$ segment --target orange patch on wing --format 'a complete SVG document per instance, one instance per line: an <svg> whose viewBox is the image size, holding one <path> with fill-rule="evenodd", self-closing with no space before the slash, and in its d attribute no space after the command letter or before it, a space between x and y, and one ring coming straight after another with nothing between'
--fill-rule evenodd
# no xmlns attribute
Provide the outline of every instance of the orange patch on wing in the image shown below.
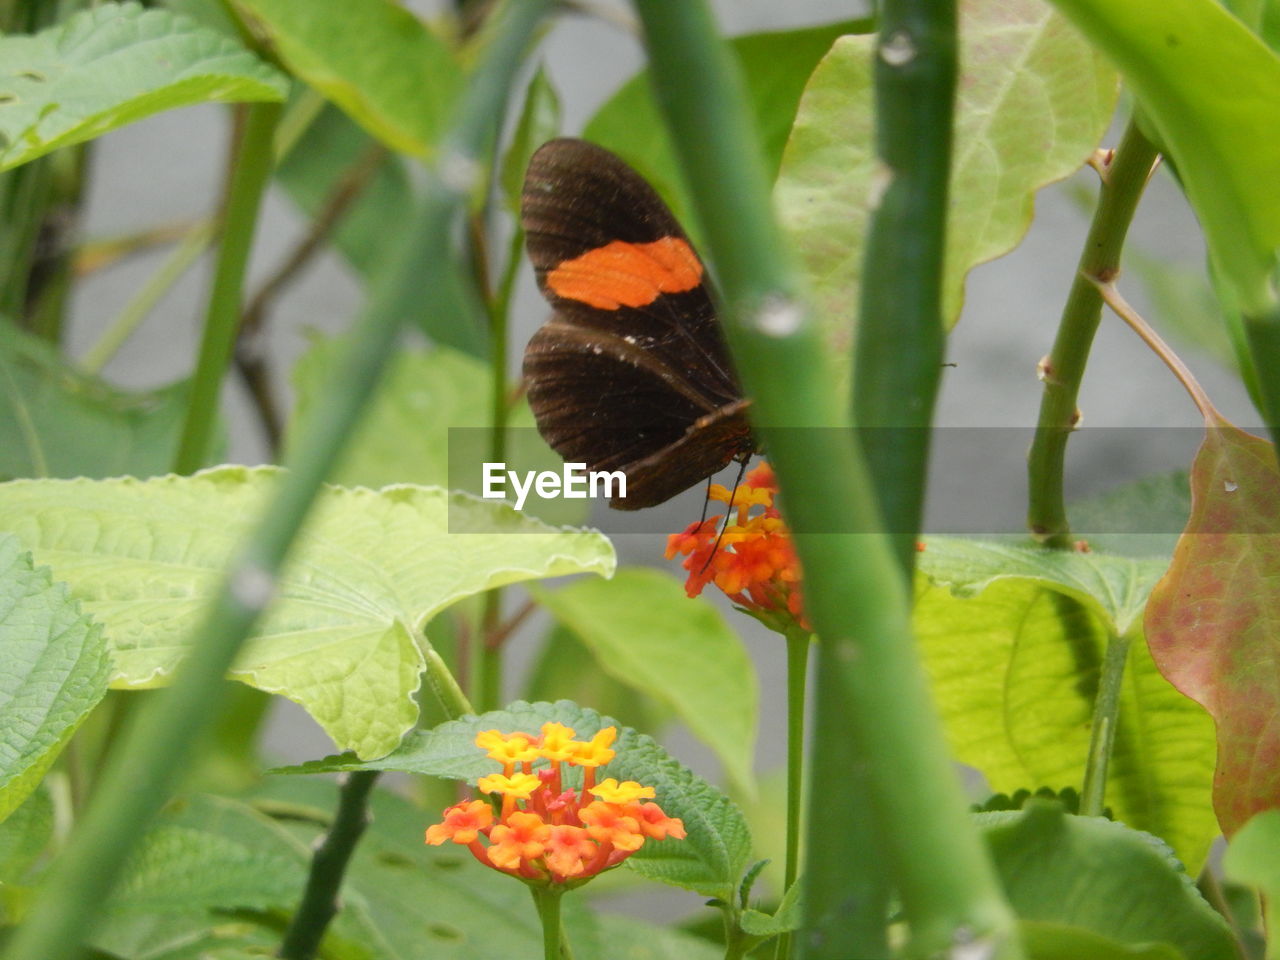
<svg viewBox="0 0 1280 960"><path fill-rule="evenodd" d="M578 301L600 309L615 310L621 307L641 307L653 302L660 294L685 292L696 287L702 281L703 267L685 239L667 236L648 243L631 243L615 241L562 263L546 275L545 281L549 289L559 297Z"/></svg>

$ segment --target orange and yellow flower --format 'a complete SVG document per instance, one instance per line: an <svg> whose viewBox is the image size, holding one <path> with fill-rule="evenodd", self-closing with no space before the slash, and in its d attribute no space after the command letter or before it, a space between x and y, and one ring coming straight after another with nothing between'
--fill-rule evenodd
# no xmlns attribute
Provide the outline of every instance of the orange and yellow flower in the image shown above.
<svg viewBox="0 0 1280 960"><path fill-rule="evenodd" d="M544 724L540 735L486 731L477 734L476 745L504 767L502 772L479 778L478 790L502 796L500 813L486 800L465 801L445 809L442 822L426 828L426 842L435 846L448 841L467 846L479 862L533 884L576 885L622 862L649 839L685 838L682 820L667 816L653 800L654 788L610 777L595 785L596 770L613 759L616 728L603 728L587 741L575 741L575 730L558 723ZM564 766L582 768L582 788L564 787ZM535 772L534 764L548 761Z"/></svg>
<svg viewBox="0 0 1280 960"><path fill-rule="evenodd" d="M698 596L707 585L713 583L742 609L781 633L794 623L808 630L803 611L800 567L788 529L773 501L779 489L771 467L764 462L747 474L743 483L731 491L717 483L710 486L709 499L733 505L733 521L719 534L720 516L693 523L683 532L669 536L666 558L684 555L683 567L688 573L685 590L690 597Z"/></svg>

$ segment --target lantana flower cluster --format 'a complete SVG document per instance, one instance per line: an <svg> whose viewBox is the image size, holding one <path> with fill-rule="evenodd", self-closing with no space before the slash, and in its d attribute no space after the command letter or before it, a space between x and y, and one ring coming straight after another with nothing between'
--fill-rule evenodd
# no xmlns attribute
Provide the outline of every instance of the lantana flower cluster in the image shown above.
<svg viewBox="0 0 1280 960"><path fill-rule="evenodd" d="M766 461L746 474L744 482L731 491L719 484L710 485L709 499L732 505L734 521L718 534L721 516L707 518L668 538L667 559L684 554L683 568L687 571L686 592L691 597L697 596L712 582L742 609L774 629L784 632L791 623L809 629L803 613L800 567L788 529L773 501L779 489L772 469Z"/></svg>
<svg viewBox="0 0 1280 960"><path fill-rule="evenodd" d="M426 828L426 842L435 846L448 841L467 846L479 862L530 883L576 885L622 862L650 839L685 838L682 820L669 817L652 801L654 789L633 781L604 780L596 785L595 772L613 758L616 727L603 728L587 741L576 741L574 729L555 722L543 724L540 735L489 730L477 735L475 743L492 759L502 764L502 772L479 778L478 790L502 798L498 812L487 799L466 800L444 810L442 822ZM565 787L563 774L566 767L581 767L583 774L582 788ZM550 761L548 766L533 770L539 760Z"/></svg>

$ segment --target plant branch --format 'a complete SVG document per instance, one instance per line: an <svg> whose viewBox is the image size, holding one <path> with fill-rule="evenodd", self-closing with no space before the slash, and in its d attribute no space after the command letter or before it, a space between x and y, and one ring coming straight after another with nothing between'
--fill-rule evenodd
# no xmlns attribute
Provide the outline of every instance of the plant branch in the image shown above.
<svg viewBox="0 0 1280 960"><path fill-rule="evenodd" d="M261 201L272 167L272 138L283 107L276 103L258 103L248 106L242 138L231 171L218 259L205 317L204 332L183 430L173 468L175 473L190 474L201 467L208 452L216 420L222 383L229 364L240 320L241 294Z"/></svg>
<svg viewBox="0 0 1280 960"><path fill-rule="evenodd" d="M246 636L267 608L292 541L308 515L309 508L360 417L396 344L403 313L395 308L409 290L424 282L438 283L457 265L450 241L450 227L467 200L467 191L448 184L432 169L428 192L406 225L395 255L375 278L368 303L337 364L333 386L320 401L316 416L309 419L287 472L265 508L260 521L232 563L172 683L136 713L97 790L97 794L59 858L51 866L41 895L8 943L6 960L70 960L77 952L132 847L174 789L191 753L215 717L226 673ZM496 30L460 101L441 153L441 163L471 164L487 142L532 33L547 9L547 0L521 0L507 5L501 27ZM442 255L424 264L415 252L430 246Z"/></svg>
<svg viewBox="0 0 1280 960"><path fill-rule="evenodd" d="M1036 431L1028 458L1029 505L1027 523L1033 538L1058 549L1072 546L1063 490L1066 445L1080 418L1077 402L1080 385L1101 314L1102 298L1090 277L1107 281L1119 274L1120 257L1126 233L1158 155L1155 147L1143 135L1135 118L1130 120L1119 147L1102 162L1094 163L1103 176L1097 205L1078 265L1078 270L1063 309L1052 351L1041 363L1040 375L1044 385Z"/></svg>
<svg viewBox="0 0 1280 960"><path fill-rule="evenodd" d="M1097 278L1087 278L1096 288L1100 297L1152 350L1166 365L1187 391L1201 414L1207 422L1216 423L1224 419L1215 407L1186 364L1126 301L1112 282L1104 282Z"/></svg>
<svg viewBox="0 0 1280 960"><path fill-rule="evenodd" d="M808 660L813 638L807 630L795 625L786 632L787 682L787 722L786 831L783 894L789 891L798 878L804 774L804 735ZM792 935L789 931L779 936L774 960L787 960L791 953Z"/></svg>
<svg viewBox="0 0 1280 960"><path fill-rule="evenodd" d="M180 244L173 250L165 261L133 296L92 347L87 350L80 361L80 367L92 373L99 373L130 337L163 296L206 250L217 234L218 226L214 220L205 220L187 229Z"/></svg>
<svg viewBox="0 0 1280 960"><path fill-rule="evenodd" d="M797 295L798 280L773 215L767 176L734 63L715 29L705 0L637 0L660 106L665 112L722 286L725 331L752 405L753 423L778 473L785 512L803 568L807 613L819 637L814 755L821 758L821 788L810 791L803 954L809 960L851 956L851 944L837 937L852 906L848 901L848 805L868 801L848 794L853 772L840 763L851 740L865 760L872 804L911 924L915 954L947 951L963 943L995 960L1021 958L1015 922L972 824L915 654L910 622L908 584L892 543L884 534L865 462L848 429L848 410L832 384L818 375L827 348ZM850 528L874 535L831 534L831 504L838 504Z"/></svg>
<svg viewBox="0 0 1280 960"><path fill-rule="evenodd" d="M321 249L382 164L388 152L380 144L373 144L339 178L314 219L305 237L297 244L274 274L263 283L245 308L235 343L235 361L238 372L248 388L257 410L273 457L278 455L283 431L283 419L275 394L264 334L267 313L278 297Z"/></svg>
<svg viewBox="0 0 1280 960"><path fill-rule="evenodd" d="M358 842L371 819L368 809L369 795L379 776L379 771L359 771L344 775L340 786L338 808L332 824L315 850L302 900L294 914L284 936L279 954L282 960L311 960L315 955L328 924L340 909L339 894L346 868Z"/></svg>

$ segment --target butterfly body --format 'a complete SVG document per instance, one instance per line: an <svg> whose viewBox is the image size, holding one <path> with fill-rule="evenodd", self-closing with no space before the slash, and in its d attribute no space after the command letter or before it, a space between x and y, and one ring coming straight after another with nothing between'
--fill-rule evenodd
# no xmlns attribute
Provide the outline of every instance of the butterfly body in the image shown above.
<svg viewBox="0 0 1280 960"><path fill-rule="evenodd" d="M589 470L619 470L627 475L627 496L610 501L616 509L637 509L658 504L757 449L747 419L748 400L744 399L721 332L702 263L672 213L642 177L612 153L584 141L560 138L542 146L530 161L523 192L522 223L540 288L556 313L532 338L523 357L528 396L542 436L566 461L586 463Z"/></svg>

